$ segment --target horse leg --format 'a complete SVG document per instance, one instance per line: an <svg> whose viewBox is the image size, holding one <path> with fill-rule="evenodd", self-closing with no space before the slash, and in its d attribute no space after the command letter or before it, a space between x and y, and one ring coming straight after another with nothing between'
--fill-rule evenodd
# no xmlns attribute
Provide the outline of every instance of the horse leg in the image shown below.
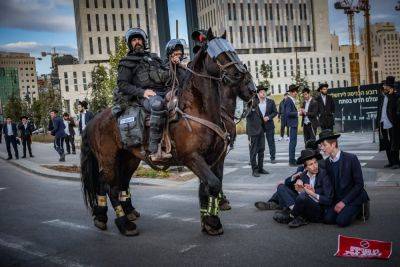
<svg viewBox="0 0 400 267"><path fill-rule="evenodd" d="M202 230L211 235L218 235L223 234L223 229L222 225L218 216L219 212L218 196L221 190L221 181L214 174L211 170L209 166L204 160L203 158L197 155L188 160L186 165L198 176L200 180L199 195L200 204L201 222Z"/></svg>
<svg viewBox="0 0 400 267"><path fill-rule="evenodd" d="M112 185L111 187L110 185L108 192L109 198L114 209L116 213L116 216L115 223L121 234L125 235L126 236L135 236L139 234L135 223L130 221L127 217L119 200L120 191L119 190L120 186L118 185Z"/></svg>
<svg viewBox="0 0 400 267"><path fill-rule="evenodd" d="M221 187L222 185L223 179L224 161L224 157L223 159L219 159L221 160L215 164L211 169L216 176L218 177L221 182ZM221 191L219 195L219 206L221 211L230 210L231 208L230 203L229 201L223 192L222 188Z"/></svg>
<svg viewBox="0 0 400 267"><path fill-rule="evenodd" d="M108 219L107 214L108 209L107 204L107 189L108 185L105 182L103 178L103 174L104 173L100 172L99 183L96 194L97 200L97 205L93 207L93 215L94 225L98 228L102 230L106 230L107 228L107 223Z"/></svg>
<svg viewBox="0 0 400 267"><path fill-rule="evenodd" d="M126 215L129 221L134 221L140 217L140 213L136 210L132 204L131 195L129 185L132 176L138 167L140 163L140 159L136 158L129 154L129 155L124 156L120 166L120 187L119 200Z"/></svg>

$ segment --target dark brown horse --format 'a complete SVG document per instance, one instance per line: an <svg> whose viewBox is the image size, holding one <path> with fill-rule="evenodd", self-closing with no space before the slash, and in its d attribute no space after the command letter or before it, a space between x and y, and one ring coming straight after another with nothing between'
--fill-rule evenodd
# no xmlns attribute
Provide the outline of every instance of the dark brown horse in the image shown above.
<svg viewBox="0 0 400 267"><path fill-rule="evenodd" d="M115 119L112 115L110 109L106 109L95 117L87 126L82 136L81 173L85 202L92 210L96 226L105 229L107 218L106 193L108 195L117 216L115 223L122 234L129 235L134 235L138 234L135 223L128 219L127 215L134 212L131 202L129 193L126 189L129 185L130 178L139 165L140 161L145 159L141 148L134 148L128 151L123 149ZM218 199L221 189L221 177L215 174L213 170L225 152L225 143L218 132L193 119L182 119L169 125L169 130L173 145L174 161L186 166L198 176L201 182L199 192L201 212L202 229L211 235L223 234L223 229L218 214ZM190 116L211 123L220 130L225 128L221 118L221 103L219 86L222 80L234 80L234 86L244 81L248 73L233 51L210 55L207 42L197 53L193 62L191 74L179 95L179 108L190 118ZM210 29L207 36L210 43L215 38Z"/></svg>

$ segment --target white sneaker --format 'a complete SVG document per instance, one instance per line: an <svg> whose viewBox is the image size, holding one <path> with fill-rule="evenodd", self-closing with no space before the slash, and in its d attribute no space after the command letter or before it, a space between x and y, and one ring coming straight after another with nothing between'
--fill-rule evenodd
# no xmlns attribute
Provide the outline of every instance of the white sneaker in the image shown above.
<svg viewBox="0 0 400 267"><path fill-rule="evenodd" d="M278 141L282 141L283 139L284 138L280 137L276 140Z"/></svg>
<svg viewBox="0 0 400 267"><path fill-rule="evenodd" d="M290 140L289 137L285 137L285 141L289 141Z"/></svg>

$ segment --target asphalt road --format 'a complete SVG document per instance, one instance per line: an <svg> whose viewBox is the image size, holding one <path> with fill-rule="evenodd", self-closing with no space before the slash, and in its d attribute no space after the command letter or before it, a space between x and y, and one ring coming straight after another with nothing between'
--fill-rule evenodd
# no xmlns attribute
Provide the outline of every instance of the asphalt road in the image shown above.
<svg viewBox="0 0 400 267"><path fill-rule="evenodd" d="M399 187L373 187L367 188L371 198L372 218L366 223L359 222L345 229L321 224L313 224L294 230L276 223L272 219L273 212L262 212L254 209L253 202L262 199L272 192L273 187L257 186L248 175L249 169L239 169L229 175L241 183L231 184L227 180L225 188L233 206L233 210L221 213L225 231L224 235L216 237L205 236L200 230L196 182L189 183L180 187L161 187L139 186L131 188L133 193L135 205L142 215L137 223L141 234L136 237L126 237L119 234L113 222L114 214L109 210L109 229L103 232L93 227L91 218L83 204L80 183L43 178L15 168L4 161L0 161L0 266L190 266L330 266L377 266L400 266L400 232L398 228L400 196ZM339 258L332 256L336 252L338 234L393 242L394 250L390 261Z"/></svg>

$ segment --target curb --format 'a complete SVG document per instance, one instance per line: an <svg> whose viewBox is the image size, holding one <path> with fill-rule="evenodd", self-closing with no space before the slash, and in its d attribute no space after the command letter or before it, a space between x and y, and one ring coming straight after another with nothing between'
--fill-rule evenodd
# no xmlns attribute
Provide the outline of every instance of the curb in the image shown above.
<svg viewBox="0 0 400 267"><path fill-rule="evenodd" d="M60 172L55 170L46 169L35 163L32 163L19 159L18 161L14 160L6 161L8 156L1 152L0 153L0 159L4 160L5 162L10 164L21 169L40 176L47 178L59 180L73 181L78 182L80 181L80 174ZM142 178L132 178L130 185L149 186L177 186L183 184L183 182L179 182L160 179ZM30 163L32 167L28 166ZM22 164L26 162L28 164Z"/></svg>

